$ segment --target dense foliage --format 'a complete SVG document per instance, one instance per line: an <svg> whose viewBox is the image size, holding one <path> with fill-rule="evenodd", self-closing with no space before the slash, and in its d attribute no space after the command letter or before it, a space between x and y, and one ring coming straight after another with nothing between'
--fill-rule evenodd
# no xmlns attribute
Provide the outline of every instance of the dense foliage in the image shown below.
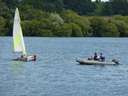
<svg viewBox="0 0 128 96"><path fill-rule="evenodd" d="M127 37L128 35L128 0L110 0L107 2L101 2L101 0L95 0L97 1L93 2L90 0L0 0L0 36L9 36L12 34L13 20L15 9L17 7L19 8L22 22L21 22L24 34L24 35L29 36L47 36L51 37L55 36L60 37L88 37L86 36L95 37L93 36L100 37L105 37L103 36L110 37Z"/></svg>

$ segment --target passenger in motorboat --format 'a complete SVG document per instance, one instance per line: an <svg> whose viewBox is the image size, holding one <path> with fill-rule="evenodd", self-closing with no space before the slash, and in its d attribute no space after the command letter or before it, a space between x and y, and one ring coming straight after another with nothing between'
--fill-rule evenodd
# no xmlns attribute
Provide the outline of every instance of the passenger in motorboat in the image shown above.
<svg viewBox="0 0 128 96"><path fill-rule="evenodd" d="M95 51L93 59L97 61L99 61L99 59L97 53Z"/></svg>
<svg viewBox="0 0 128 96"><path fill-rule="evenodd" d="M92 56L89 58L88 59L88 60L92 60L104 62L105 60L105 58L102 53L100 53L99 57L95 51L94 56Z"/></svg>
<svg viewBox="0 0 128 96"><path fill-rule="evenodd" d="M105 60L105 58L101 52L100 55L99 61L100 61L104 62Z"/></svg>
<svg viewBox="0 0 128 96"><path fill-rule="evenodd" d="M87 59L89 60L94 60L93 57L94 56L92 56Z"/></svg>
<svg viewBox="0 0 128 96"><path fill-rule="evenodd" d="M34 55L34 61L36 61L37 57L38 56Z"/></svg>
<svg viewBox="0 0 128 96"><path fill-rule="evenodd" d="M94 60L98 61L99 59L97 53L95 52L93 57L92 55L89 59L88 57L88 60Z"/></svg>

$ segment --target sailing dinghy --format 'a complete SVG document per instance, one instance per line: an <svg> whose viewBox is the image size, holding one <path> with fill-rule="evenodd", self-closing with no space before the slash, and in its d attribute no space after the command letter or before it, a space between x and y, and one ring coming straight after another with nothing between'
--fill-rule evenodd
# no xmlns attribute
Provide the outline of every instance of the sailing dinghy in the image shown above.
<svg viewBox="0 0 128 96"><path fill-rule="evenodd" d="M14 19L13 30L13 42L14 52L19 53L21 53L21 56L15 59L12 60L21 61L27 61L25 62L30 61L36 61L36 55L32 55L28 56L26 50L24 40L21 26L20 21L20 17L18 8L16 8L15 13Z"/></svg>

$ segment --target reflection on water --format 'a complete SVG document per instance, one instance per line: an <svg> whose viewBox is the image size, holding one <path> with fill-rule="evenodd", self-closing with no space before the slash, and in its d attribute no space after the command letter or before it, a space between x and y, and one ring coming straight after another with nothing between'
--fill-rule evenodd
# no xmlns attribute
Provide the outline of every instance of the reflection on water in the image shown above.
<svg viewBox="0 0 128 96"><path fill-rule="evenodd" d="M14 74L21 74L23 72L24 68L24 66L25 62L16 61L12 61L10 65L11 69Z"/></svg>

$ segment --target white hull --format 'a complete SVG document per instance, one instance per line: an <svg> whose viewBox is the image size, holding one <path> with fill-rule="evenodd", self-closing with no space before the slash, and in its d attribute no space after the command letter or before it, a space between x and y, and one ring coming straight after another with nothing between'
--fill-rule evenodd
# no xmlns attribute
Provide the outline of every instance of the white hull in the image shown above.
<svg viewBox="0 0 128 96"><path fill-rule="evenodd" d="M79 60L75 60L82 65L117 65L117 63L113 62L104 62L92 60L81 59Z"/></svg>
<svg viewBox="0 0 128 96"><path fill-rule="evenodd" d="M35 55L31 55L31 56L19 57L15 59L12 60L17 61L22 61L27 62L32 61L36 61L36 57L33 56Z"/></svg>

